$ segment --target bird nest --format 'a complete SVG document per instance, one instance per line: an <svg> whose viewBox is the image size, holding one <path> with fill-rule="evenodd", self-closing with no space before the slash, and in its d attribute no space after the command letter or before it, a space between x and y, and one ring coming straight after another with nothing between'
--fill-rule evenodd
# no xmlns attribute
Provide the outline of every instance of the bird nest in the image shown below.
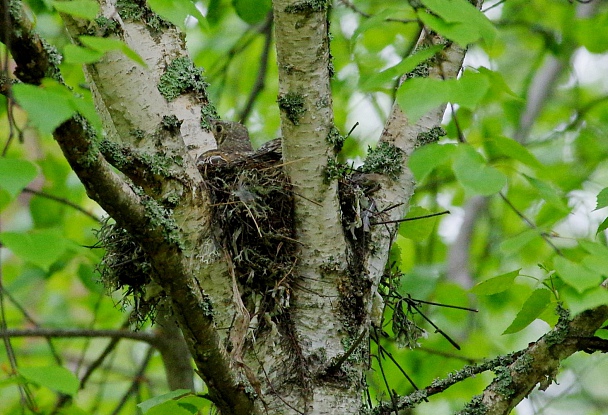
<svg viewBox="0 0 608 415"><path fill-rule="evenodd" d="M280 151L272 151L262 150L252 155L227 163L207 163L199 165L211 198L218 242L231 258L240 283L256 292L264 294L269 293L285 302L289 295L289 278L296 262L297 255L297 243L294 237L294 204L292 187L283 169Z"/></svg>

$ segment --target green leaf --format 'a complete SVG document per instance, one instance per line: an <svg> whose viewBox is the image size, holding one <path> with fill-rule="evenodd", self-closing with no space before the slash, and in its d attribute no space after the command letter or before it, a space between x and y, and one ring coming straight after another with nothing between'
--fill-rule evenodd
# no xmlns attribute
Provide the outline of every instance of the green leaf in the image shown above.
<svg viewBox="0 0 608 415"><path fill-rule="evenodd" d="M140 65L145 67L147 66L144 60L133 50L122 41L118 39L108 38L103 38L92 36L80 36L79 41L84 45L96 51L106 53L112 51L121 51L126 56Z"/></svg>
<svg viewBox="0 0 608 415"><path fill-rule="evenodd" d="M73 44L69 44L65 46L63 51L64 53L65 62L69 64L88 64L96 62L104 55L104 52L90 49L90 48L81 47Z"/></svg>
<svg viewBox="0 0 608 415"><path fill-rule="evenodd" d="M605 207L608 206L608 187L606 187L599 192L597 196L597 204L595 209L593 210L597 210Z"/></svg>
<svg viewBox="0 0 608 415"><path fill-rule="evenodd" d="M594 242L587 240L579 240L579 245L586 251L590 254L600 257L604 257L608 258L608 247L600 243Z"/></svg>
<svg viewBox="0 0 608 415"><path fill-rule="evenodd" d="M51 3L56 10L63 13L69 14L73 16L91 20L95 19L99 12L100 8L96 1L90 0L72 0L70 1L52 1Z"/></svg>
<svg viewBox="0 0 608 415"><path fill-rule="evenodd" d="M599 225L597 230L596 233L597 234L607 229L608 229L608 218L607 218Z"/></svg>
<svg viewBox="0 0 608 415"><path fill-rule="evenodd" d="M13 85L12 90L15 98L18 103L28 114L28 120L44 134L50 134L60 125L65 121L72 117L75 112L75 108L72 104L72 93L66 88L51 81L45 80L45 84L39 87L27 84L19 84Z"/></svg>
<svg viewBox="0 0 608 415"><path fill-rule="evenodd" d="M194 17L198 22L200 28L206 31L208 30L208 25L205 18L198 9L192 0L148 0L147 3L152 10L159 15L184 31L186 30L186 19L190 16Z"/></svg>
<svg viewBox="0 0 608 415"><path fill-rule="evenodd" d="M533 229L529 229L511 238L507 239L500 244L500 251L505 254L510 255L519 252L527 246L531 242L535 239L540 237L537 231Z"/></svg>
<svg viewBox="0 0 608 415"><path fill-rule="evenodd" d="M489 79L483 74L470 70L466 70L460 78L456 80L450 80L446 86L450 87L449 101L456 103L466 108L473 110L485 95L489 89L490 83Z"/></svg>
<svg viewBox="0 0 608 415"><path fill-rule="evenodd" d="M136 405L145 415L151 408L161 404L186 395L191 394L191 391L187 389L178 389L149 399Z"/></svg>
<svg viewBox="0 0 608 415"><path fill-rule="evenodd" d="M232 0L233 7L235 8L237 14L242 20L251 25L259 23L263 21L272 9L271 0Z"/></svg>
<svg viewBox="0 0 608 415"><path fill-rule="evenodd" d="M356 41L362 33L370 29L384 24L385 19L398 14L400 12L395 9L386 9L382 11L367 19L360 24L358 26L351 37L350 42L350 47L351 53L354 48Z"/></svg>
<svg viewBox="0 0 608 415"><path fill-rule="evenodd" d="M463 47L480 39L483 39L489 43L493 42L497 34L497 30L489 19L469 2L465 0L422 0L422 2L434 15L420 9L419 14L420 19L427 25L434 29L439 33L455 41Z"/></svg>
<svg viewBox="0 0 608 415"><path fill-rule="evenodd" d="M593 271L581 264L573 262L565 258L559 256L553 259L554 266L560 278L567 284L572 287L580 293L584 292L586 290L600 285L601 281L601 276L597 272Z"/></svg>
<svg viewBox="0 0 608 415"><path fill-rule="evenodd" d="M454 153L457 147L456 145L450 144L440 145L442 144L433 143L421 147L415 150L408 161L408 165L417 181L421 181L433 170L442 164L446 163Z"/></svg>
<svg viewBox="0 0 608 415"><path fill-rule="evenodd" d="M448 82L435 79L417 77L409 79L402 83L397 92L396 98L401 108L408 117L411 124L418 120L425 114L430 111L449 101L450 95L450 90Z"/></svg>
<svg viewBox="0 0 608 415"><path fill-rule="evenodd" d="M491 166L486 165L485 159L469 145L460 145L453 163L454 174L459 182L467 189L475 193L483 195L490 195L498 192L506 185L507 179L505 175Z"/></svg>
<svg viewBox="0 0 608 415"><path fill-rule="evenodd" d="M199 410L204 407L208 404L207 400L198 396L192 395L188 395L178 399L178 404L179 402L180 406L188 405L195 408L194 414L195 412L196 414L196 410Z"/></svg>
<svg viewBox="0 0 608 415"><path fill-rule="evenodd" d="M537 189L541 198L545 200L549 204L555 208L563 212L569 212L570 210L566 204L563 199L555 189L547 183L543 181L529 176L524 174L524 176L533 187Z"/></svg>
<svg viewBox="0 0 608 415"><path fill-rule="evenodd" d="M433 217L418 219L400 223L399 234L403 237L417 241L421 241L427 239L432 233L435 228L438 219L437 215ZM415 206L410 209L405 218L414 218L431 214L432 212L418 206Z"/></svg>
<svg viewBox="0 0 608 415"><path fill-rule="evenodd" d="M582 293L571 287L566 286L560 290L560 298L562 298L570 311L572 316L574 316L582 312L599 306L608 304L608 290L600 286L587 290Z"/></svg>
<svg viewBox="0 0 608 415"><path fill-rule="evenodd" d="M196 413L196 410L193 412L180 405L175 401L169 400L151 408L151 409L143 413L147 415L192 415Z"/></svg>
<svg viewBox="0 0 608 415"><path fill-rule="evenodd" d="M501 93L505 93L519 101L524 102L508 85L505 81L503 77L500 73L481 66L482 67L477 68L478 72L488 78L492 92L496 95Z"/></svg>
<svg viewBox="0 0 608 415"><path fill-rule="evenodd" d="M62 255L69 246L67 241L57 230L51 229L47 229L39 231L27 233L8 232L0 233L0 241L17 256L47 271L52 264Z"/></svg>
<svg viewBox="0 0 608 415"><path fill-rule="evenodd" d="M513 159L535 169L543 168L543 166L529 150L514 140L506 137L499 136L486 140L486 144L491 151Z"/></svg>
<svg viewBox="0 0 608 415"><path fill-rule="evenodd" d="M536 320L549 304L551 299L551 292L545 288L535 289L524 303L521 309L511 324L502 334L512 334L520 331Z"/></svg>
<svg viewBox="0 0 608 415"><path fill-rule="evenodd" d="M362 80L360 87L364 90L369 91L380 89L388 83L392 81L397 77L412 71L417 65L431 58L440 51L444 49L446 45L436 45L429 48L420 50L404 59L398 64L378 73Z"/></svg>
<svg viewBox="0 0 608 415"><path fill-rule="evenodd" d="M608 11L603 11L605 12L599 13L588 19L581 19L576 22L576 30L573 30L578 41L583 46L591 53L600 54L608 50L608 36L606 36L606 27L608 27Z"/></svg>
<svg viewBox="0 0 608 415"><path fill-rule="evenodd" d="M508 272L489 279L481 282L475 285L470 291L475 294L480 295L491 295L505 291L509 289L513 284L515 279L520 273L520 269L514 271Z"/></svg>
<svg viewBox="0 0 608 415"><path fill-rule="evenodd" d="M55 391L72 396L76 394L80 386L80 382L74 374L65 368L60 366L47 366L45 367L21 367L18 369L20 375L30 382L38 385L43 386Z"/></svg>
<svg viewBox="0 0 608 415"><path fill-rule="evenodd" d="M38 174L38 169L36 165L26 160L4 158L0 158L0 188L6 191L10 195L11 199L15 198Z"/></svg>

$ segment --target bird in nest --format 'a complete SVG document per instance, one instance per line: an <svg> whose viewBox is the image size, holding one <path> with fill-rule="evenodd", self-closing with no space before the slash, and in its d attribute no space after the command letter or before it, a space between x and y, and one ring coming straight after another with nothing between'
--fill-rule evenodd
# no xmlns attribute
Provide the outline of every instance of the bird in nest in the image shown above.
<svg viewBox="0 0 608 415"><path fill-rule="evenodd" d="M217 144L217 149L211 150L204 153L199 157L197 164L200 168L206 165L222 165L231 163L248 158L257 158L272 153L277 154L280 159L281 153L281 140L277 138L266 143L256 151L253 149L247 128L243 125L237 122L217 120L212 120L211 123L212 129L211 129Z"/></svg>

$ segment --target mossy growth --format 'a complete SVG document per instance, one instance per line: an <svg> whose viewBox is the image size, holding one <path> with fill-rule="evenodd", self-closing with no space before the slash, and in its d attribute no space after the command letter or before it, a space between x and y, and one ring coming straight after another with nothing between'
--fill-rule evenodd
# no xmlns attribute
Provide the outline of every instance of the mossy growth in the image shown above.
<svg viewBox="0 0 608 415"><path fill-rule="evenodd" d="M464 409L458 412L457 411L457 415L485 415L489 412L487 406L483 403L481 395L477 395L472 398L470 402L466 404Z"/></svg>
<svg viewBox="0 0 608 415"><path fill-rule="evenodd" d="M340 134L339 130L334 126L332 126L326 138L326 141L333 146L336 151L340 151L342 148L346 137Z"/></svg>
<svg viewBox="0 0 608 415"><path fill-rule="evenodd" d="M173 26L171 23L163 19L151 10L146 4L145 0L117 0L116 7L121 18L125 20L140 21L144 22L151 34L156 35L160 34L165 29Z"/></svg>
<svg viewBox="0 0 608 415"><path fill-rule="evenodd" d="M107 140L101 140L98 145L100 151L112 164L112 165L120 170L128 168L131 172L140 171L141 175L145 175L147 171L157 176L167 177L171 176L171 167L176 162L175 158L161 153L151 153L135 150L128 146L123 145Z"/></svg>
<svg viewBox="0 0 608 415"><path fill-rule="evenodd" d="M364 164L361 168L361 171L365 173L377 173L384 174L395 180L401 173L403 169L403 151L391 144L382 141L374 150L370 148Z"/></svg>
<svg viewBox="0 0 608 415"><path fill-rule="evenodd" d="M171 210L164 206L156 200L144 193L143 189L136 186L132 186L133 190L140 196L140 199L145 211L148 222L150 228L160 228L163 237L166 242L172 245L176 246L180 249L184 249L183 243L179 233L179 228L173 217Z"/></svg>
<svg viewBox="0 0 608 415"><path fill-rule="evenodd" d="M430 129L429 131L420 133L417 136L415 147L416 149L424 145L434 143L438 141L439 139L447 134L445 130L441 127L436 126Z"/></svg>
<svg viewBox="0 0 608 415"><path fill-rule="evenodd" d="M285 13L290 13L307 14L315 12L322 12L326 10L330 7L330 2L327 0L304 0L297 3L290 5L285 8Z"/></svg>
<svg viewBox="0 0 608 415"><path fill-rule="evenodd" d="M172 101L182 94L188 92L192 92L196 95L198 99L204 99L206 96L206 89L209 85L205 80L203 76L203 70L196 67L190 58L186 57L180 57L173 60L168 66L165 72L161 77L157 88L167 101Z"/></svg>
<svg viewBox="0 0 608 415"><path fill-rule="evenodd" d="M201 127L207 131L211 131L211 120L219 119L219 115L215 106L211 103L207 103L201 107Z"/></svg>
<svg viewBox="0 0 608 415"><path fill-rule="evenodd" d="M511 373L509 367L505 366L497 366L494 370L496 377L493 382L495 386L497 392L506 397L512 396L515 392L513 385L513 381Z"/></svg>
<svg viewBox="0 0 608 415"><path fill-rule="evenodd" d="M328 157L326 166L324 172L325 173L324 177L326 184L334 180L339 180L345 178L351 170L346 164L337 161L336 157Z"/></svg>
<svg viewBox="0 0 608 415"><path fill-rule="evenodd" d="M164 293L157 293L150 295L149 289L154 271L149 259L138 240L107 217L102 222L100 229L95 232L98 240L96 247L105 249L104 256L96 268L100 276L100 281L109 292L124 291L119 303L122 308L134 307L129 317L130 323L139 329L147 319L154 320L158 303L164 297Z"/></svg>
<svg viewBox="0 0 608 415"><path fill-rule="evenodd" d="M556 312L559 317L558 321L554 328L543 337L548 346L553 346L551 345L562 343L569 334L569 330L570 316L569 311L560 304L556 308Z"/></svg>
<svg viewBox="0 0 608 415"><path fill-rule="evenodd" d="M182 123L183 122L176 117L178 116L172 115L164 115L162 118L161 124L161 128L170 132L179 132Z"/></svg>
<svg viewBox="0 0 608 415"><path fill-rule="evenodd" d="M95 24L88 28L87 34L94 36L105 37L109 36L113 34L120 35L122 34L122 29L118 22L114 19L110 19L104 16L100 16L94 19Z"/></svg>
<svg viewBox="0 0 608 415"><path fill-rule="evenodd" d="M304 98L301 94L290 92L282 96L279 96L278 101L279 108L286 113L287 118L295 125L299 125L299 121L302 116L306 111L304 104Z"/></svg>

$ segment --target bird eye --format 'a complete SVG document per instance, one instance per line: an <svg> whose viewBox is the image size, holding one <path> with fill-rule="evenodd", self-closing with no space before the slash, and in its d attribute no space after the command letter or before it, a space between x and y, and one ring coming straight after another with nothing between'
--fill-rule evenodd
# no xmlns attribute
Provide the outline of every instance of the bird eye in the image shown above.
<svg viewBox="0 0 608 415"><path fill-rule="evenodd" d="M223 130L223 125L219 124L216 124L215 129L216 133L221 133Z"/></svg>

